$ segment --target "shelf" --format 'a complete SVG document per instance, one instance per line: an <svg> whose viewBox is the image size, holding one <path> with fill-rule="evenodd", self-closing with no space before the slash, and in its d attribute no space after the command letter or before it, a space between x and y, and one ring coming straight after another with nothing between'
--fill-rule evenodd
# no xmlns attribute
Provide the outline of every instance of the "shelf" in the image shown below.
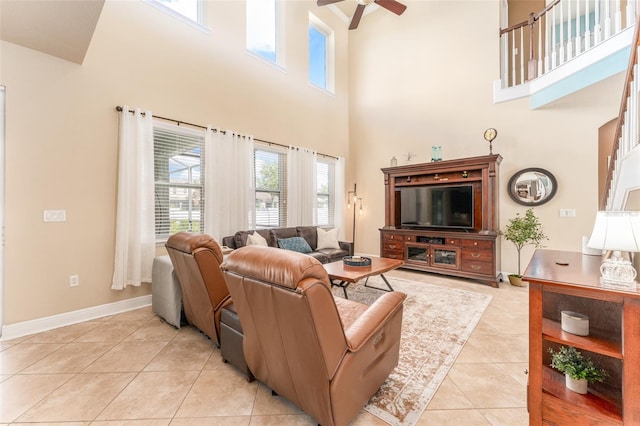
<svg viewBox="0 0 640 426"><path fill-rule="evenodd" d="M622 345L620 340L616 341L611 339L609 334L605 331L592 328L589 336L579 336L563 331L559 322L544 318L542 318L542 325L543 339L557 343L569 345L581 349L607 356L623 360Z"/></svg>
<svg viewBox="0 0 640 426"><path fill-rule="evenodd" d="M543 369L543 393L550 395L593 416L597 416L606 418L617 423L622 423L622 397L620 393L612 390L612 396L597 395L590 390L586 395L576 393L567 389L565 385L565 379L564 375L546 366Z"/></svg>

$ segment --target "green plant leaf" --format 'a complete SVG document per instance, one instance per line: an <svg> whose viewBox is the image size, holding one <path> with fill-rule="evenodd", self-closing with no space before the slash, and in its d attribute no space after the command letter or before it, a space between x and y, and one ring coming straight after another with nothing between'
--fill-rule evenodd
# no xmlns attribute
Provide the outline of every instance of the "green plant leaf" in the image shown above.
<svg viewBox="0 0 640 426"><path fill-rule="evenodd" d="M543 231L543 227L539 219L534 213L533 208L529 208L522 217L518 212L515 217L509 220L504 232L500 232L507 240L512 242L516 248L518 256L518 275L521 275L520 255L521 249L527 245L533 245L536 247L540 247L543 241L549 239Z"/></svg>
<svg viewBox="0 0 640 426"><path fill-rule="evenodd" d="M550 347L549 352L552 356L551 368L552 367L574 379L585 379L589 382L603 382L606 377L608 377L608 373L598 365L595 361L590 358L584 357L576 348L572 347L561 346L556 353Z"/></svg>

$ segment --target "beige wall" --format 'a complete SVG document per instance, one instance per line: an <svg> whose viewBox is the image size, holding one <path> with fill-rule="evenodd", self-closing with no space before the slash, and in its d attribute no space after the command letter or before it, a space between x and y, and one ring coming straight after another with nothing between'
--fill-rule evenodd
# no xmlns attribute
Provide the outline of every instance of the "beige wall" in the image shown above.
<svg viewBox="0 0 640 426"><path fill-rule="evenodd" d="M379 12L366 17L350 41L350 162L356 171L354 178L365 201L365 215L358 220L356 250L363 253L379 254L379 227L384 225L384 203L382 167L387 167L393 155L404 165L409 151L415 155L414 162L430 161L431 145L442 145L444 159L489 154L488 144L483 139L484 129L494 126L498 131L493 150L504 157L500 171L500 222L503 227L516 212L524 212L525 208L512 202L505 190L508 179L518 170L529 167L543 167L555 175L559 188L555 199L536 209L550 238L546 245L550 248L580 251L581 235L590 235L597 208L597 156L598 128L617 114L624 76L617 76L535 111L529 110L527 98L497 105L492 102L492 81L499 77L499 47L497 35L499 26L499 1L407 1L408 11L401 17ZM515 248L506 241L502 246L502 270L509 272L517 271ZM576 218L559 218L559 208L576 208ZM533 249L523 249L523 267L527 264Z"/></svg>
<svg viewBox="0 0 640 426"><path fill-rule="evenodd" d="M117 158L117 115L113 107L123 104L152 110L157 115L236 130L279 143L308 147L337 156L348 155L347 43L345 26L331 13L311 0L286 2L286 71L278 69L245 52L244 1L215 1L206 3L207 33L186 24L141 1L107 1L82 66L9 43L1 42L0 84L7 85L6 107L7 179L5 325L103 304L150 293L149 287L110 291L113 261ZM336 96L329 95L307 84L307 30L309 9L336 30ZM42 223L43 209L67 209L66 223ZM80 274L80 287L70 288L68 284L69 274Z"/></svg>
<svg viewBox="0 0 640 426"><path fill-rule="evenodd" d="M358 30L347 33L346 26L325 8L317 8L313 0L287 2L286 72L267 65L244 51L244 3L240 1L208 1L206 13L211 34L199 31L142 2L107 1L83 66L4 42L0 46L0 84L7 85L7 187L5 325L116 301L149 293L149 288L110 291L113 259L117 156L117 117L113 106L120 104L151 109L156 114L191 122L221 126L277 142L314 148L325 153L348 157L347 188L356 183L365 205L364 215L357 218L357 252L379 254L379 228L384 223L382 168L394 154L403 165L409 152L415 155L412 161L429 161L431 145L442 145L444 159L488 154L488 147L481 135L488 126L499 129L493 151L502 154L500 215L503 223L523 208L511 202L503 188L511 175L524 167L544 167L554 173L560 186L556 199L536 209L550 237L549 248L579 250L582 235L590 233L597 204L597 128L616 115L623 82L618 76L537 111L530 111L526 99L498 105L492 104L492 81L498 77L499 2L495 1L404 1L410 7L401 18L382 10L364 17ZM310 9L337 31L337 96L328 96L307 83L306 52L307 18ZM67 209L66 223L42 223L43 209ZM515 250L503 243L503 270L516 271ZM577 217L570 219L557 217L559 208L576 208ZM68 288L68 275L80 274L80 287ZM351 218L345 218L349 236Z"/></svg>

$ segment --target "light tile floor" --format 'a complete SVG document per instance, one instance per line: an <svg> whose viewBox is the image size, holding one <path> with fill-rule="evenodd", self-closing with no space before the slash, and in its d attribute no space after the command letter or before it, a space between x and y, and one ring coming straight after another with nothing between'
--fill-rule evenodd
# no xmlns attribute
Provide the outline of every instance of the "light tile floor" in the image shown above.
<svg viewBox="0 0 640 426"><path fill-rule="evenodd" d="M145 425L315 425L313 420L282 398L272 396L270 390L257 382L249 383L232 366L223 363L218 349L202 334L188 325L178 330L160 320L149 307L0 343L0 424L37 423ZM502 282L499 289L468 281L396 269L386 275L390 278L398 277L469 290L492 295L493 299L453 366L419 421L417 425L496 425L515 426L528 424L526 405L526 375L528 348L528 291ZM379 419L362 411L352 425L385 425Z"/></svg>

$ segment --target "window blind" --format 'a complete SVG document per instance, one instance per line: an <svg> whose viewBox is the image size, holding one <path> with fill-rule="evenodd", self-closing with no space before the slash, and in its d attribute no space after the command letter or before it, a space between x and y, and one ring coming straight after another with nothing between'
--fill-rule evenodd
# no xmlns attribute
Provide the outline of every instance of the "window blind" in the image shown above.
<svg viewBox="0 0 640 426"><path fill-rule="evenodd" d="M165 239L170 235L180 231L199 232L203 231L204 188L204 158L201 154L203 150L204 140L204 132L157 122L154 126L154 158L156 239Z"/></svg>
<svg viewBox="0 0 640 426"><path fill-rule="evenodd" d="M280 150L274 149L255 149L254 154L255 183L256 201L256 228L281 227L286 226L286 189L287 185L286 176L286 154Z"/></svg>

